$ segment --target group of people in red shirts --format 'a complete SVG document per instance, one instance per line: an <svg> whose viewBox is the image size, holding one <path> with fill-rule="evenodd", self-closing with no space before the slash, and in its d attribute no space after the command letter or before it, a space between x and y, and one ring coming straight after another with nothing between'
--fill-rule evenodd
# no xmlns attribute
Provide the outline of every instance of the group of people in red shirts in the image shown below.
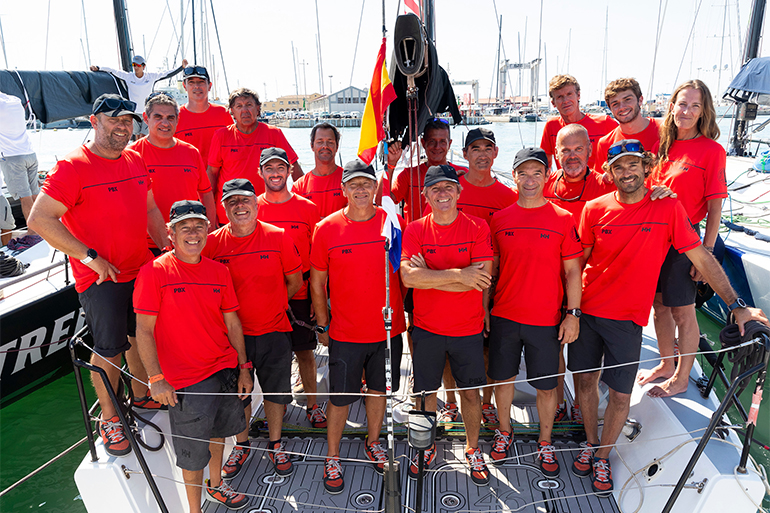
<svg viewBox="0 0 770 513"><path fill-rule="evenodd" d="M150 134L128 149L136 105L116 95L102 95L93 105L94 139L61 160L49 174L30 216L29 225L52 245L71 256L76 287L95 341L92 363L104 369L115 387L123 355L134 377L132 391L134 406L168 409L178 466L182 468L191 512L200 511L202 495L235 510L249 504L249 498L228 485L256 450L249 443L247 422L255 374L262 391L270 441L266 452L279 476L293 473L293 463L281 437L282 416L291 398L291 352L295 352L308 401L306 415L311 426L328 430L323 479L327 493L341 493L345 485L339 450L350 404L358 400L364 375L368 389L366 455L380 474L388 457L379 439L385 411L386 332L383 318L385 273L391 273L393 367L399 369L405 332L413 361L414 393L428 392L426 409L437 410L437 388L447 388L444 411L450 421L463 420L467 436L465 455L474 483L489 484L490 473L478 444L481 421L498 423L489 456L495 465L507 461L513 438L510 410L523 351L529 380L536 389L540 425L537 464L546 477L561 473L551 436L554 423L567 417L562 381L565 344L577 391L569 416L585 425L586 438L570 467L575 476L590 477L595 493L608 496L613 490L609 454L627 417L632 387L663 378L649 394L659 396L683 392L692 365L695 283L702 275L729 306L740 326L750 319L768 320L736 295L710 251L716 243L720 199L726 196L724 150L714 141L718 135L710 93L701 81L688 81L675 91L663 125L641 115L642 91L634 78L609 83L605 96L615 119L581 113L579 83L567 74L550 82L550 95L561 116L547 122L540 148L523 148L512 163L515 188L506 187L491 170L498 153L494 132L481 127L467 132L462 150L467 169L447 163L451 131L444 119L429 120L420 139L428 162L393 173L402 151L397 143L390 145L387 171L378 177L373 167L355 159L341 168L335 161L340 134L325 122L314 127L309 138L316 166L305 175L281 130L259 122L260 104L257 93L241 87L230 95L228 109L207 102L211 83L206 68L191 66L183 70L189 102L180 108L170 96L156 92L147 98L143 115ZM383 193L404 205L401 267L386 269L383 252L386 211L377 205ZM123 457L131 450L103 383L93 380L103 410L99 427L107 454ZM637 374L642 329L654 304L661 356L673 355L676 332L681 353L679 364L664 358L654 370ZM317 341L329 348L329 403L318 406L314 352ZM611 388L600 441L598 430L598 380ZM223 466L225 437L235 436L236 444ZM427 466L436 458L436 445L424 453ZM417 477L417 460L411 460L408 477ZM702 244L697 227L708 214ZM207 465L211 480L201 487Z"/></svg>

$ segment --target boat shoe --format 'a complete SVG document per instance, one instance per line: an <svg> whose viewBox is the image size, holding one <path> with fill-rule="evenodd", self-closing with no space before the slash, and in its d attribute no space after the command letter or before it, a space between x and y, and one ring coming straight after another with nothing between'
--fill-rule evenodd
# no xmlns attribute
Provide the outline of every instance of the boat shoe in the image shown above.
<svg viewBox="0 0 770 513"><path fill-rule="evenodd" d="M545 440L539 442L538 456L538 464L541 471L546 477L554 478L559 476L560 472L560 467L557 459L555 455L555 448L550 441L543 441Z"/></svg>
<svg viewBox="0 0 770 513"><path fill-rule="evenodd" d="M417 479L419 472L419 452L411 459L408 471L408 477L411 479ZM424 458L423 469L427 469L430 464L434 461L436 454L436 446L434 442L430 448L424 451Z"/></svg>
<svg viewBox="0 0 770 513"><path fill-rule="evenodd" d="M125 435L123 426L120 422L119 417L116 415L107 420L101 420L99 428L105 450L109 455L118 457L128 455L131 451L131 447L129 442Z"/></svg>
<svg viewBox="0 0 770 513"><path fill-rule="evenodd" d="M276 473L280 476L289 476L293 471L293 465L289 456L285 451L285 442L281 441L274 442L270 442L270 451L268 455L274 467Z"/></svg>
<svg viewBox="0 0 770 513"><path fill-rule="evenodd" d="M229 509L236 510L246 507L249 503L249 498L243 494L236 491L227 483L222 481L219 487L215 488L210 487L210 482L206 479L206 488L205 499L212 502L222 505Z"/></svg>
<svg viewBox="0 0 770 513"><path fill-rule="evenodd" d="M498 465L504 462L508 455L508 451L512 443L513 438L512 433L497 429L494 436L490 457L492 463Z"/></svg>
<svg viewBox="0 0 770 513"><path fill-rule="evenodd" d="M382 445L378 440L369 445L368 440L368 434L365 440L365 451L367 458L373 462L375 471L380 475L384 475L384 464L388 461L387 453Z"/></svg>
<svg viewBox="0 0 770 513"><path fill-rule="evenodd" d="M250 447L250 441L245 442L239 442L233 448L221 471L221 475L222 479L230 480L236 477L240 472L245 464L251 456L254 450Z"/></svg>
<svg viewBox="0 0 770 513"><path fill-rule="evenodd" d="M471 480L478 486L488 485L490 480L490 473L484 461L483 455L480 449L478 448L471 448L466 450L465 457L470 469Z"/></svg>

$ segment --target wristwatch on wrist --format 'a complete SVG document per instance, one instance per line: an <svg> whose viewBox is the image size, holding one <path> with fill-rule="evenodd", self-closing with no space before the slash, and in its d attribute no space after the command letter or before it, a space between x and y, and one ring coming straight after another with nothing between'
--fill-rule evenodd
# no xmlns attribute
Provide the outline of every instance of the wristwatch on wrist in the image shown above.
<svg viewBox="0 0 770 513"><path fill-rule="evenodd" d="M313 328L316 333L321 334L328 332L329 328L328 324L327 326L325 326L318 325Z"/></svg>
<svg viewBox="0 0 770 513"><path fill-rule="evenodd" d="M578 308L573 308L575 309L568 309L566 310L566 314L570 314L578 318L582 315L582 311Z"/></svg>
<svg viewBox="0 0 770 513"><path fill-rule="evenodd" d="M747 308L748 306L747 304L742 298L738 297L735 302L734 302L728 306L728 310L731 312L738 308Z"/></svg>
<svg viewBox="0 0 770 513"><path fill-rule="evenodd" d="M87 251L87 257L81 260L80 260L82 264L86 265L97 258L99 256L98 255L95 249L89 248Z"/></svg>

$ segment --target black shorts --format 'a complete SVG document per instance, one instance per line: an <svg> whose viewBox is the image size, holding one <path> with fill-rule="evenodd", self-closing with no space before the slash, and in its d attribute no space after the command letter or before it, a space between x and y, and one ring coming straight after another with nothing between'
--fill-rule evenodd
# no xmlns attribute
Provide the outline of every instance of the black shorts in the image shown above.
<svg viewBox="0 0 770 513"><path fill-rule="evenodd" d="M439 335L415 326L412 334L413 344L414 392L438 390L441 386L445 360L449 359L451 371L458 388L468 388L486 384L486 377L483 352L483 337L481 333L475 335L458 337Z"/></svg>
<svg viewBox="0 0 770 513"><path fill-rule="evenodd" d="M409 314L413 314L414 308L414 288L408 288L404 297L404 311Z"/></svg>
<svg viewBox="0 0 770 513"><path fill-rule="evenodd" d="M568 369L574 372L578 372L598 368L602 365L602 357L604 357L604 366L608 367L618 365L622 366L605 369L602 374L602 380L612 389L621 393L630 394L633 388L638 368L642 339L642 327L630 320L623 321L600 318L583 313L580 319L580 333L578 339L568 346Z"/></svg>
<svg viewBox="0 0 770 513"><path fill-rule="evenodd" d="M290 335L293 351L314 350L317 345L317 340L315 332L307 327L294 324ZM311 322L311 305L312 303L310 298L304 299L295 299L289 300L289 305L295 318L310 326Z"/></svg>
<svg viewBox="0 0 770 513"><path fill-rule="evenodd" d="M244 335L247 360L252 362L256 376L263 393L279 393L287 395L265 395L263 400L278 404L288 404L292 401L291 390L291 368L292 356L291 341L288 332L271 332L257 336ZM250 395L242 401L245 408L251 401Z"/></svg>
<svg viewBox="0 0 770 513"><path fill-rule="evenodd" d="M385 369L386 341L367 343L358 343L338 341L330 338L329 345L329 393L360 393L361 382L364 372L367 386L370 390L384 393L386 388ZM399 373L403 344L402 336L398 335L391 339L391 365L393 377L392 388L393 393L399 389ZM353 395L336 396L331 394L330 401L334 406L346 406L358 400L361 396Z"/></svg>
<svg viewBox="0 0 770 513"><path fill-rule="evenodd" d="M693 281L690 275L690 271L692 267L692 263L684 253L680 253L672 246L671 246L662 265L657 285L656 292L662 293L662 301L664 306L671 307L694 305L696 296L697 282Z"/></svg>
<svg viewBox="0 0 770 513"><path fill-rule="evenodd" d="M114 357L130 349L131 345L126 337L136 337L136 316L134 312L132 299L134 287L134 280L122 283L114 283L110 279L99 285L93 284L84 291L78 294L79 301L86 314L86 321L94 341L94 352L106 358Z"/></svg>
<svg viewBox="0 0 770 513"><path fill-rule="evenodd" d="M179 435L173 439L178 467L191 471L201 470L208 465L210 457L208 440L212 438L222 438L235 435L246 429L247 425L241 401L236 395L189 395L177 393L178 403L169 409L169 413L172 435ZM177 392L225 393L237 393L239 369L222 369L200 382L177 390Z"/></svg>
<svg viewBox="0 0 770 513"><path fill-rule="evenodd" d="M508 319L495 316L491 316L491 327L489 353L489 377L497 381L504 381L518 375L522 351L524 349L528 380L533 387L539 390L551 390L557 386L557 377L561 345L558 339L559 326L538 326L522 324Z"/></svg>

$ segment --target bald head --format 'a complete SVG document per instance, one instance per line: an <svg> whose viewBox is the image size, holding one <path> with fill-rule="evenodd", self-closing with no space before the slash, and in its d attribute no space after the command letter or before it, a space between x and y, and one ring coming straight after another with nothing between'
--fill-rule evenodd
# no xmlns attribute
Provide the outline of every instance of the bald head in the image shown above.
<svg viewBox="0 0 770 513"><path fill-rule="evenodd" d="M588 162L592 149L589 136L586 128L579 124L573 123L565 126L557 133L556 144L556 157L564 171L565 177L568 181L574 181L582 179L587 168Z"/></svg>

